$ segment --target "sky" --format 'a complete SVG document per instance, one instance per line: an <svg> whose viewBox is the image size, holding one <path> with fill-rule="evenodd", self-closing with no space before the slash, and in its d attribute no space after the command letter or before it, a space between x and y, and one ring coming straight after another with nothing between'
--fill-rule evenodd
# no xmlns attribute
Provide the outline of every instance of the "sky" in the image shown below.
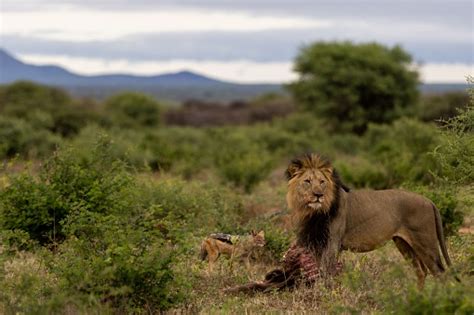
<svg viewBox="0 0 474 315"><path fill-rule="evenodd" d="M302 47L317 41L349 40L358 43L375 41L389 46L400 45L414 57L414 67L419 69L422 81L428 83L466 83L466 75L474 75L474 1L444 0L393 1L385 0L360 1L356 0L308 1L228 0L206 1L176 0L95 0L0 0L0 46L23 61L36 64L55 64L81 74L126 73L148 75L188 70L228 81L244 83L282 83L294 80L298 76L293 71L293 60Z"/></svg>

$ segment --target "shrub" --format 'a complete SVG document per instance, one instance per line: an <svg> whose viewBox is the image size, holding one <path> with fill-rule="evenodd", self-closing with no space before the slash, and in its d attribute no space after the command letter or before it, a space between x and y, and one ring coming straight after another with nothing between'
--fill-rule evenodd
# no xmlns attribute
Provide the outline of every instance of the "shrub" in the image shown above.
<svg viewBox="0 0 474 315"><path fill-rule="evenodd" d="M52 257L48 264L52 271L60 280L60 286L65 291L86 303L90 295L103 303L111 305L114 309L129 313L148 311L158 311L180 301L182 295L176 290L172 288L180 283L172 269L173 263L180 251L165 239L157 227L160 223L159 219L151 213L144 211L126 216L94 214L90 216L79 213L69 218L66 227L81 237L70 238L58 247L58 254ZM92 229L94 233L87 233Z"/></svg>
<svg viewBox="0 0 474 315"><path fill-rule="evenodd" d="M384 166L361 157L355 158L340 159L336 160L335 167L340 175L343 182L351 187L360 188L362 187L376 189L387 188L387 176Z"/></svg>
<svg viewBox="0 0 474 315"><path fill-rule="evenodd" d="M27 150L27 145L28 137L32 132L31 127L25 122L21 120L17 119L0 117L0 157L12 157L20 153L25 153Z"/></svg>
<svg viewBox="0 0 474 315"><path fill-rule="evenodd" d="M326 119L333 130L346 131L352 131L360 134L364 132L370 122L377 123L389 123L402 114L402 109L414 105L418 97L417 86L417 73L409 68L411 61L411 56L398 46L388 48L376 43L356 44L349 42L319 42L303 48L295 62L295 69L300 75L299 79L293 83L289 87L294 97L303 108Z"/></svg>
<svg viewBox="0 0 474 315"><path fill-rule="evenodd" d="M461 185L463 184L468 185L474 183L474 97L470 105L459 112L459 115L447 121L444 130L441 134L441 143L434 151L434 157L441 163L441 169L439 173L441 178L453 184Z"/></svg>
<svg viewBox="0 0 474 315"><path fill-rule="evenodd" d="M36 111L42 111L51 114L53 114L60 109L65 107L71 103L72 101L68 94L61 90L56 88L45 86L30 82L20 81L4 87L0 91L0 112L4 115L13 116L26 119L27 121L30 114Z"/></svg>
<svg viewBox="0 0 474 315"><path fill-rule="evenodd" d="M0 225L3 229L12 230L21 230L27 232L33 240L37 240L42 244L53 242L63 239L62 221L73 211L88 211L102 213L111 213L130 207L127 191L131 184L130 176L126 173L124 164L109 157L110 143L107 139L101 139L98 143L95 151L90 160L78 160L73 150L66 150L57 153L46 163L40 171L38 178L31 174L23 174L13 177L9 186L0 192Z"/></svg>
<svg viewBox="0 0 474 315"><path fill-rule="evenodd" d="M385 304L386 304L385 310L393 314L472 314L474 311L474 304L471 297L474 293L472 287L467 284L457 283L451 283L441 284L441 282L436 282L422 290L412 287L410 287L401 294L395 294L386 292Z"/></svg>
<svg viewBox="0 0 474 315"><path fill-rule="evenodd" d="M56 279L46 267L40 258L31 253L19 252L0 265L0 284L2 288L0 291L0 312L3 314L30 314L51 313L53 309L51 301L53 300L56 292Z"/></svg>
<svg viewBox="0 0 474 315"><path fill-rule="evenodd" d="M120 94L113 96L106 100L105 105L106 112L110 114L112 122L124 127L154 127L158 125L160 121L161 107L153 98L139 93L131 92L125 92Z"/></svg>
<svg viewBox="0 0 474 315"><path fill-rule="evenodd" d="M434 178L433 172L437 172L439 165L435 158L430 154L439 143L439 138L435 127L407 118L403 118L394 122L392 126L388 125L370 125L364 138L367 155L368 160L383 166L386 177L385 183L380 183L379 187L392 187L407 182L414 182L427 184L432 182Z"/></svg>
<svg viewBox="0 0 474 315"><path fill-rule="evenodd" d="M426 95L422 97L416 109L418 118L423 121L431 122L434 121L444 121L454 117L458 114L458 111L466 107L469 103L469 95L463 91L458 91L454 92L449 92L442 94Z"/></svg>
<svg viewBox="0 0 474 315"><path fill-rule="evenodd" d="M423 186L407 185L407 189L421 194L431 200L439 210L442 218L444 231L446 235L451 235L456 234L463 221L464 214L459 210L458 205L459 204L456 190L451 187L443 185L439 186Z"/></svg>
<svg viewBox="0 0 474 315"><path fill-rule="evenodd" d="M212 232L222 232L233 233L237 227L242 208L241 200L233 190L211 183L201 183L197 181L186 181L174 178L163 178L157 182L148 182L142 190L142 197L145 207L151 207L159 204L162 210L161 217L169 222L174 222L174 232L181 231L189 236L193 235L201 237Z"/></svg>
<svg viewBox="0 0 474 315"><path fill-rule="evenodd" d="M19 155L25 158L36 158L43 157L51 153L61 142L61 138L44 129L36 130L27 122L21 119L1 117L0 115L0 158L10 158Z"/></svg>
<svg viewBox="0 0 474 315"><path fill-rule="evenodd" d="M219 140L221 144L221 148L216 148L216 164L219 173L225 180L229 181L235 185L242 187L246 192L250 192L252 188L267 176L270 172L274 163L272 155L268 153L268 151L254 143L243 137L243 134L234 133Z"/></svg>

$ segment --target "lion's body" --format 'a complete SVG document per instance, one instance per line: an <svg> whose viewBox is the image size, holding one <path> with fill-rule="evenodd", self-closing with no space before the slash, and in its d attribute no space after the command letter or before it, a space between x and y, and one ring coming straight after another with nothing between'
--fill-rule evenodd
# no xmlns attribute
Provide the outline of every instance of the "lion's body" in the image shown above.
<svg viewBox="0 0 474 315"><path fill-rule="evenodd" d="M335 265L338 253L342 250L350 250L356 252L364 252L373 250L392 239L404 257L412 262L419 280L419 286L423 285L427 272L437 275L444 270L438 246L440 247L447 264L450 265L449 257L446 249L439 212L431 201L420 195L402 190L369 190L349 191L341 184L336 172L328 162L315 155L308 155L302 159L293 161L288 168L289 188L287 199L296 219L298 239L299 243L313 249L324 270L330 272Z"/></svg>

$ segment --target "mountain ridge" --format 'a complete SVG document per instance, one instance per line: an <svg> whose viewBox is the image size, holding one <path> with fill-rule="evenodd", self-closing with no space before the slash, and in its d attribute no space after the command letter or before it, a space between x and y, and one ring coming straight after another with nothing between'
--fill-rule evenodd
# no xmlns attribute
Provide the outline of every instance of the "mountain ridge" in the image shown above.
<svg viewBox="0 0 474 315"><path fill-rule="evenodd" d="M0 84L5 84L20 80L28 80L35 81L40 83L64 86L74 86L78 87L91 85L98 86L112 86L123 85L127 86L148 85L153 85L157 84L167 86L191 85L195 86L200 85L233 84L233 83L218 80L193 72L186 70L181 71L147 76L119 73L92 75L80 75L55 65L33 65L22 62L6 51L0 48Z"/></svg>

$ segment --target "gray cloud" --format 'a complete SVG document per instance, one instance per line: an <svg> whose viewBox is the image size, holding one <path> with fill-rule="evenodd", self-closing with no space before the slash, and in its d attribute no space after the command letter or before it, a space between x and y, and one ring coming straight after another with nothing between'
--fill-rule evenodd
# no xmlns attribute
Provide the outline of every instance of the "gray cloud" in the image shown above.
<svg viewBox="0 0 474 315"><path fill-rule="evenodd" d="M29 37L3 36L0 40L0 45L14 53L33 54L65 55L77 57L83 57L107 59L124 59L136 61L167 60L178 59L229 61L243 59L264 62L292 60L303 45L320 40L353 40L358 42L377 41L389 45L400 44L411 53L416 61L454 63L452 62L473 63L473 49L471 41L459 39L454 41L433 38L426 40L415 38L403 40L395 36L374 35L366 34L364 30L350 29L346 26L338 28L324 29L286 30L251 32L195 32L148 34L138 34L121 38L117 40L105 41L73 42L41 39Z"/></svg>
<svg viewBox="0 0 474 315"><path fill-rule="evenodd" d="M14 53L43 54L59 54L80 57L90 57L108 59L120 58L139 61L181 59L226 61L244 59L262 62L291 60L298 52L298 48L304 44L319 40L330 40L377 41L389 45L400 44L411 53L417 61L430 62L451 62L473 63L473 1L391 1L387 0L357 1L272 1L268 0L252 1L219 0L215 1L169 0L156 1L152 0L2 0L2 10L46 10L61 5L100 10L154 10L167 9L180 10L185 9L239 11L257 15L286 16L301 16L309 18L334 20L338 23L333 27L323 29L279 30L252 32L198 32L147 34L138 34L109 41L72 42L37 39L33 34L25 37L4 36L0 37L0 45ZM352 24L359 21L362 25Z"/></svg>
<svg viewBox="0 0 474 315"><path fill-rule="evenodd" d="M448 1L434 0L401 1L385 0L340 0L324 1L296 0L291 1L271 0L241 0L237 1L233 0L196 1L192 0L136 0L132 1L126 0L2 0L2 10L49 10L56 7L65 5L88 9L129 11L136 10L184 9L188 8L193 9L234 11L235 10L256 14L301 16L318 18L333 17L373 19L371 18L396 19L401 23L412 21L432 23L465 29L472 28L474 3L470 0L452 0Z"/></svg>

